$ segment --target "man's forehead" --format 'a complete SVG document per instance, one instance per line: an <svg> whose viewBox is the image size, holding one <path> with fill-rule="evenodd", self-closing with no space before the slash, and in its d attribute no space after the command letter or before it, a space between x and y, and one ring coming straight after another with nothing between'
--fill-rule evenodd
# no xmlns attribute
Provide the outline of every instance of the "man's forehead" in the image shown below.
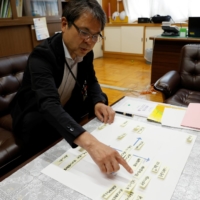
<svg viewBox="0 0 200 200"><path fill-rule="evenodd" d="M97 19L94 17L85 17L81 18L81 17L74 22L80 29L83 29L91 33L92 34L100 33L101 31L101 22Z"/></svg>

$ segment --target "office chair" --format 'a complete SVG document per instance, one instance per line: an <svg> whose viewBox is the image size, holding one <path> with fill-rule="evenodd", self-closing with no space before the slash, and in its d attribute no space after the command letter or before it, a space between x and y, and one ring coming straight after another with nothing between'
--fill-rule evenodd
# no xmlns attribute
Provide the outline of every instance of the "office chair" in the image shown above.
<svg viewBox="0 0 200 200"><path fill-rule="evenodd" d="M168 72L163 76L159 79L158 79L154 85L154 89L159 91L163 94L164 102L165 103L180 106L186 107L191 103L200 103L200 44L187 44L181 49L181 53L179 66L179 70L177 71L170 71Z"/></svg>

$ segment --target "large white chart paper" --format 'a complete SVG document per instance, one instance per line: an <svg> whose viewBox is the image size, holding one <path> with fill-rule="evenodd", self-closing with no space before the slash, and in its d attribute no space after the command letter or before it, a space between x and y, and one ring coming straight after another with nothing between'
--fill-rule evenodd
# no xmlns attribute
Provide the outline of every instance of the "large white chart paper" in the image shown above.
<svg viewBox="0 0 200 200"><path fill-rule="evenodd" d="M41 171L45 174L92 199L97 200L103 199L102 196L106 191L114 185L123 190L120 200L126 199L129 195L124 190L131 180L134 180L136 184L132 191L133 191L136 196L139 195L145 200L170 200L188 157L195 141L196 137L180 131L176 131L136 121L132 118L117 115L113 124L109 125L102 125L92 132L93 135L103 142L115 149L121 154L123 154L125 159L129 157L129 165L133 167L135 173L129 174L122 166L116 175L106 175L102 174L97 166L88 154L77 162L71 167L66 170L63 170L76 159L78 155L83 155L84 151L81 151L80 147L68 150L68 151ZM140 186L145 182L147 176L149 183L144 187ZM120 138L121 134L125 137ZM162 174L165 174L163 179ZM113 198L108 198L109 200Z"/></svg>

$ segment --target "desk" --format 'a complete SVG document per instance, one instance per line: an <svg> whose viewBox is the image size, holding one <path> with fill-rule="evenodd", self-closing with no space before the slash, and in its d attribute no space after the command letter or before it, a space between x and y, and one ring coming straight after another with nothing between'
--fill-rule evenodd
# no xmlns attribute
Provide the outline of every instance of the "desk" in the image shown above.
<svg viewBox="0 0 200 200"><path fill-rule="evenodd" d="M57 144L26 165L0 183L0 199L4 200L9 199L21 199L25 200L32 199L45 200L49 199L64 200L88 200L90 199L77 192L67 187L45 175L41 173L41 170L51 163L57 158L67 151L70 147L64 139ZM182 129L181 131L197 135L197 138L181 176L171 199L172 200L200 200L200 137L199 133L191 130ZM102 123L95 118L84 126L90 132L91 132ZM147 121L146 118L142 117L134 116L134 119L138 121L144 122L148 124L153 124L157 126L161 126L160 124ZM169 130L177 130L173 128L169 128Z"/></svg>
<svg viewBox="0 0 200 200"><path fill-rule="evenodd" d="M171 70L178 70L179 68L179 64L181 48L185 45L188 44L195 44L200 43L200 38L183 37L175 36L171 37L161 36L154 36L149 38L154 42L152 65L151 76L151 83L154 83L162 76L167 72Z"/></svg>

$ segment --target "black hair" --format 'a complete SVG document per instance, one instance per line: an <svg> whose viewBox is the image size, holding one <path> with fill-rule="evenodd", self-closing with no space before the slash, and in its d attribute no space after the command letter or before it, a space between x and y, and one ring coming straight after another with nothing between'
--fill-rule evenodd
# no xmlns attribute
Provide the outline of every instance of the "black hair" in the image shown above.
<svg viewBox="0 0 200 200"><path fill-rule="evenodd" d="M101 6L97 1L98 0L70 0L66 5L63 12L62 17L64 17L67 19L68 23L68 27L70 27L74 21L78 20L82 14L86 12L90 12L96 20L97 19L101 24L101 30L103 30L105 26L106 20L106 15Z"/></svg>

